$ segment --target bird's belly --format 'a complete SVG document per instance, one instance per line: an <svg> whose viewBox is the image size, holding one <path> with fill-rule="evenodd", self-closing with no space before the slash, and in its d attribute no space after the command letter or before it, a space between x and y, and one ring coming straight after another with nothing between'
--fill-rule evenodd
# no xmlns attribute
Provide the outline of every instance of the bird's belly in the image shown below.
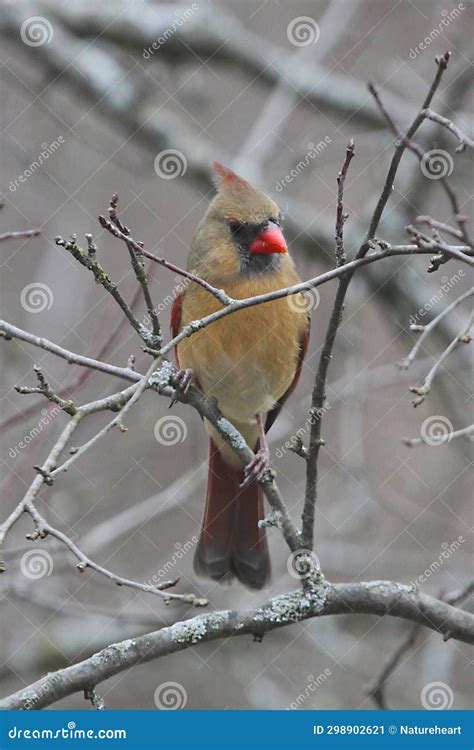
<svg viewBox="0 0 474 750"><path fill-rule="evenodd" d="M256 317L251 309L240 311L211 325L180 344L179 349L180 367L191 367L204 393L217 399L220 409L229 419L240 423L254 421L256 413L265 415L291 384L295 371L298 339L297 322L284 325L278 310L282 301L287 310L286 299L262 306L260 314Z"/></svg>

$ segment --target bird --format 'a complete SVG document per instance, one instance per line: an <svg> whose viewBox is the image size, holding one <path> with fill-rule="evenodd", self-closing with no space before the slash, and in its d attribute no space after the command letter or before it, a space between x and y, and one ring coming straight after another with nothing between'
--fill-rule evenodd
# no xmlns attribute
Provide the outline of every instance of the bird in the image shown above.
<svg viewBox="0 0 474 750"><path fill-rule="evenodd" d="M184 394L192 382L205 396L215 398L222 414L240 433L256 456L245 468L230 446L211 423L204 421L209 438L207 491L201 531L194 555L195 574L222 583L235 578L250 589L261 589L270 581L271 569L265 529L258 525L264 517L263 491L260 483L269 467L269 452L266 435L299 380L308 343L310 327L307 299L299 293L236 311L182 339L175 348L178 371L172 384ZM216 191L192 241L187 270L233 298L242 299L288 287L300 282L282 230L282 212L272 198L227 167L214 161L212 166ZM222 303L204 287L191 281L175 298L171 313L171 331L174 338L188 324L220 309Z"/></svg>

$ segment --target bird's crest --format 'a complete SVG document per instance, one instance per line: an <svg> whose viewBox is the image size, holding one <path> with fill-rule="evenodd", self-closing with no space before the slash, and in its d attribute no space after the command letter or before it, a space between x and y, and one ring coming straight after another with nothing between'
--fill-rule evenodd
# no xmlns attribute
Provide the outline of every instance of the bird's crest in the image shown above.
<svg viewBox="0 0 474 750"><path fill-rule="evenodd" d="M220 209L227 218L234 218L249 221L264 219L271 215L278 215L278 208L271 198L237 174L231 169L215 161L212 166L214 173L214 183L217 189L218 193L213 202L216 207Z"/></svg>

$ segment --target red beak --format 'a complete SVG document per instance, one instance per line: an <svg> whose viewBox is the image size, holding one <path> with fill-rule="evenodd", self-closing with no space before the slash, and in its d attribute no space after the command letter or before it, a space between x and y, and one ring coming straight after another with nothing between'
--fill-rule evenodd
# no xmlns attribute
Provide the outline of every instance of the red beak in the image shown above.
<svg viewBox="0 0 474 750"><path fill-rule="evenodd" d="M251 254L268 253L285 253L289 251L281 229L274 223L270 221L268 227L262 230L249 245L249 250Z"/></svg>

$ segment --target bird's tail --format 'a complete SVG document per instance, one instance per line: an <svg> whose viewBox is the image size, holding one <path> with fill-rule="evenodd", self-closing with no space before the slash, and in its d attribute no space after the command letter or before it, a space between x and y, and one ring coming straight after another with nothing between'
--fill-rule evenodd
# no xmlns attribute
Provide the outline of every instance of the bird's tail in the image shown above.
<svg viewBox="0 0 474 750"><path fill-rule="evenodd" d="M258 521L264 517L263 494L260 485L255 481L242 489L240 485L244 477L243 469L233 467L226 464L211 438L210 441L208 479L206 501L201 533L194 557L194 569L197 574L208 577L216 581L229 580L235 577L251 589L261 589L270 578L270 563L265 530L258 527Z"/></svg>

